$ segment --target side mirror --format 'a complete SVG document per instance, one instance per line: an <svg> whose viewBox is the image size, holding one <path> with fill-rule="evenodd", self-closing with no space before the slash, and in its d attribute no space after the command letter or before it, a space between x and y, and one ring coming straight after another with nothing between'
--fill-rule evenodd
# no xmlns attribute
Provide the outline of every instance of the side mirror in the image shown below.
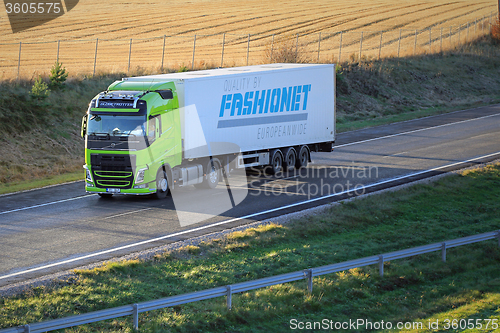
<svg viewBox="0 0 500 333"><path fill-rule="evenodd" d="M88 117L86 114L85 117L84 115L82 119L81 132L81 137L84 138L87 132L87 121Z"/></svg>

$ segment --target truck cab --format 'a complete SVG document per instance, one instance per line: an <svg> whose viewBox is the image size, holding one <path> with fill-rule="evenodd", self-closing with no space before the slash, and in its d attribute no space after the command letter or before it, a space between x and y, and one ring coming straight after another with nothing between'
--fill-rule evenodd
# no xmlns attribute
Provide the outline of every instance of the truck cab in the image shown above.
<svg viewBox="0 0 500 333"><path fill-rule="evenodd" d="M110 85L107 91L100 93L91 100L87 113L82 119L82 135L85 139L85 168L86 177L85 188L87 192L107 197L117 193L130 194L155 194L162 196L168 192L170 179L161 175L168 172L171 167L180 164L182 155L178 101L174 83L157 83L145 88L144 83L130 82L121 80Z"/></svg>

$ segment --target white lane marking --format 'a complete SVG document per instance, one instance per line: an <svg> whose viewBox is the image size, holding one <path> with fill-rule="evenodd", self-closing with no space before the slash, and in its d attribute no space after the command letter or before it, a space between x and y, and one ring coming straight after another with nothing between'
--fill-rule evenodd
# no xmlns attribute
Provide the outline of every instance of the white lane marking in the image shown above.
<svg viewBox="0 0 500 333"><path fill-rule="evenodd" d="M348 146L358 144L389 138L395 137L403 135L410 134L422 131L439 128L457 124L459 124L476 120L479 120L488 118L496 116L499 116L500 114L495 114L491 115L481 117L465 120L436 126L423 128L421 129L390 135L374 138L355 142L334 146L334 149Z"/></svg>
<svg viewBox="0 0 500 333"><path fill-rule="evenodd" d="M91 195L85 195L77 197L66 199L61 200L47 203L37 205L33 206L25 207L8 211L0 212L0 215L5 214L21 211L30 209L42 207L54 204L66 202L75 200L83 198L90 197L97 195L98 194L93 194Z"/></svg>
<svg viewBox="0 0 500 333"><path fill-rule="evenodd" d="M103 220L108 219L114 218L118 217L135 213L144 211L153 209L153 207L149 207L151 208L147 208L134 211L124 213L115 215L102 218Z"/></svg>
<svg viewBox="0 0 500 333"><path fill-rule="evenodd" d="M383 158L393 157L401 155L408 153L409 152L404 151L406 152L395 153L397 154L387 155L383 156Z"/></svg>
<svg viewBox="0 0 500 333"><path fill-rule="evenodd" d="M322 200L329 198L367 189L395 181L401 180L430 172L455 166L462 164L473 162L480 159L487 158L497 155L500 155L500 151L498 152L481 156L471 159L450 164L398 177L385 180L354 189L332 194L326 196L310 199L306 201L295 203L261 212L250 214L245 216L219 222L212 224L159 237L123 246L102 251L95 253L42 266L14 273L2 276L0 276L0 280L1 280L53 267L63 265L82 260L95 257L106 254L127 249L134 247L151 243L206 229L213 227L230 223L241 220L252 218L256 216L270 213Z"/></svg>

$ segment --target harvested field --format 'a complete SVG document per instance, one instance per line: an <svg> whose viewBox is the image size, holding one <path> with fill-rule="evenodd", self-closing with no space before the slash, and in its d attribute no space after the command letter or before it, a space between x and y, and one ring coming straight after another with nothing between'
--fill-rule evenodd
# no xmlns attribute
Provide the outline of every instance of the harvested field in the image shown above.
<svg viewBox="0 0 500 333"><path fill-rule="evenodd" d="M105 72L137 72L138 67L150 71L160 71L162 67L176 70L181 66L201 68L205 67L255 64L276 61L276 49L286 44L305 60L317 62L333 62L366 58L386 57L438 52L455 47L485 33L497 12L498 0L469 1L430 0L423 2L387 0L379 1L361 0L350 4L328 1L297 1L278 2L264 1L200 0L165 2L154 0L148 2L113 0L103 2L83 0L70 12L43 25L13 34L4 11L0 15L0 79L10 79L19 76L29 78L39 74L45 74L58 58L72 75Z"/></svg>

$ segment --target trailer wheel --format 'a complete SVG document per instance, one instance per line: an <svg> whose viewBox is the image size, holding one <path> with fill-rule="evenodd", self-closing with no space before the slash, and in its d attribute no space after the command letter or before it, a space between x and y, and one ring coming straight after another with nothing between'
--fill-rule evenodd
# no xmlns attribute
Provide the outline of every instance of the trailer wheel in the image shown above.
<svg viewBox="0 0 500 333"><path fill-rule="evenodd" d="M270 168L271 170L269 171L273 174L276 174L280 172L282 170L283 166L283 157L282 152L278 149L276 150L275 150L271 158Z"/></svg>
<svg viewBox="0 0 500 333"><path fill-rule="evenodd" d="M210 160L207 165L206 170L207 170L205 175L203 178L203 182L199 184L195 184L195 187L198 188L212 189L216 188L220 180L221 173L220 164L218 160L216 159L210 159Z"/></svg>
<svg viewBox="0 0 500 333"><path fill-rule="evenodd" d="M156 193L153 195L158 199L163 199L167 196L169 192L168 177L166 172L163 168L158 171L156 179Z"/></svg>
<svg viewBox="0 0 500 333"><path fill-rule="evenodd" d="M294 148L290 147L285 151L284 166L284 170L288 171L292 171L294 168L297 162L297 158L296 151Z"/></svg>
<svg viewBox="0 0 500 333"><path fill-rule="evenodd" d="M309 160L309 151L307 147L308 146L301 146L299 151L297 160L296 161L296 167L297 169L308 166L307 165Z"/></svg>

